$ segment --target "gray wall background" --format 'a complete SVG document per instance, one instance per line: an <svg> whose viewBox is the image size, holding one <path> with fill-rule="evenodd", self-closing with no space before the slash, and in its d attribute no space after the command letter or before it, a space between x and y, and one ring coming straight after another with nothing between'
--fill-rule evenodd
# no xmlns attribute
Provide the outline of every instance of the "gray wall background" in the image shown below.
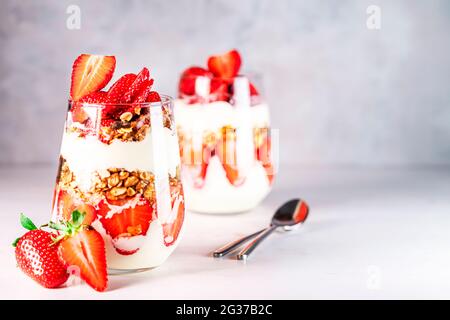
<svg viewBox="0 0 450 320"><path fill-rule="evenodd" d="M72 62L79 53L115 54L118 60L117 74L137 71L143 66L149 66L156 80L156 89L175 96L178 76L186 66L204 63L208 55L236 47L243 53L244 68L264 72L266 97L271 106L273 127L280 129L281 161L309 165L407 165L450 164L450 1L380 1L301 1L289 0L231 1L125 1L1 0L0 17L0 164L54 163L57 157L66 108ZM81 7L81 30L66 29L66 7L75 3ZM366 26L366 7L371 4L381 6L381 30L369 30Z"/></svg>

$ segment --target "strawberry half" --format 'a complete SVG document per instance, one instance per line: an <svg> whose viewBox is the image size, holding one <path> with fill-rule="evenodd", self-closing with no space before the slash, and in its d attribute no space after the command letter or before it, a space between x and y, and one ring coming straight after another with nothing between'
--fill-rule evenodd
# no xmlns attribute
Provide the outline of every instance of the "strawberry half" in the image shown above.
<svg viewBox="0 0 450 320"><path fill-rule="evenodd" d="M83 224L84 215L78 211L73 211L71 221L61 224L50 222L49 226L54 229L59 231L61 235L55 240L59 242L58 249L59 256L64 262L66 266L75 266L79 268L79 276L89 285L97 291L104 291L107 287L107 269L105 248L105 244L101 234L91 227Z"/></svg>
<svg viewBox="0 0 450 320"><path fill-rule="evenodd" d="M58 253L58 246L54 244L52 234L43 230L37 229L30 219L26 217L22 214L20 219L23 227L30 230L14 242L16 259L18 267L27 275L41 285L47 288L55 288L60 286L66 282L69 276L63 263L59 260Z"/></svg>
<svg viewBox="0 0 450 320"><path fill-rule="evenodd" d="M85 214L82 223L88 225L95 221L97 216L95 208L92 205L84 203L82 200L73 198L69 193L63 190L60 190L57 197L56 202L58 215L58 219L65 221L69 221L72 217L72 212L76 210L80 212Z"/></svg>
<svg viewBox="0 0 450 320"><path fill-rule="evenodd" d="M134 206L122 209L119 213L115 213L112 217L108 217L108 213L112 208L109 206L125 206L131 200L120 200L107 202L106 200L102 200L99 204L99 209L100 221L107 234L111 236L114 245L118 253L128 255L138 251L139 247L132 250L125 250L117 245L119 238L126 238L128 239L135 236L145 236L153 219L153 209L147 200L140 195L137 196L142 198L140 198L138 203Z"/></svg>
<svg viewBox="0 0 450 320"><path fill-rule="evenodd" d="M77 101L88 94L98 91L105 87L111 79L115 69L116 61L115 56L106 56L96 55L82 54L74 61L72 72L70 96L73 101Z"/></svg>
<svg viewBox="0 0 450 320"><path fill-rule="evenodd" d="M210 71L217 77L229 79L235 77L238 73L240 69L241 65L241 58L239 52L236 50L232 50L220 55L210 56L207 63L209 71Z"/></svg>
<svg viewBox="0 0 450 320"><path fill-rule="evenodd" d="M163 232L164 236L164 243L167 247L173 245L177 240L181 230L183 224L185 211L184 204L184 199L183 190L180 183L177 185L171 187L171 198L172 210L170 214L171 221L166 222L162 223Z"/></svg>
<svg viewBox="0 0 450 320"><path fill-rule="evenodd" d="M208 77L212 79L214 75L209 71L201 67L194 66L185 70L181 75L179 84L179 88L180 98L182 94L183 95L191 96L196 94L195 89L195 82L197 77L201 76Z"/></svg>

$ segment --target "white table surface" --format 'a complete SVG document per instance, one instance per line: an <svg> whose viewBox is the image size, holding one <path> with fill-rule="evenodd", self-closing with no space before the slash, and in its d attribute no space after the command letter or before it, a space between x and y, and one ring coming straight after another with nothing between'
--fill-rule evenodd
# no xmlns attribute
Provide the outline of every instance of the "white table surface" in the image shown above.
<svg viewBox="0 0 450 320"><path fill-rule="evenodd" d="M211 216L188 213L183 241L167 262L160 267L145 273L110 277L110 287L107 292L97 293L84 284L53 290L41 288L17 269L11 242L23 232L18 222L18 213L24 212L39 223L48 220L55 169L46 167L17 167L0 169L0 210L2 231L0 235L0 258L2 269L0 276L0 298L61 299L246 299L373 298L450 298L450 168L394 169L299 169L283 166L273 191L260 207L249 213L229 216ZM255 251L246 263L231 259L214 259L208 255L214 249L231 240L259 229L267 224L275 208L285 200L297 196L304 198L311 205L311 214L307 223L298 232L272 235Z"/></svg>

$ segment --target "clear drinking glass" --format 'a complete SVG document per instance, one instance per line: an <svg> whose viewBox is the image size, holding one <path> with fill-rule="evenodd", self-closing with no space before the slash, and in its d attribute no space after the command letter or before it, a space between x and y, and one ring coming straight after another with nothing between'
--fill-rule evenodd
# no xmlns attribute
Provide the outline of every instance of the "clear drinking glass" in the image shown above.
<svg viewBox="0 0 450 320"><path fill-rule="evenodd" d="M269 119L269 109L263 98L261 90L261 76L239 76L231 79L200 77L189 79L182 78L185 92L179 92L179 98L175 102L175 113L181 153L182 173L186 197L186 207L190 210L205 213L233 213L247 211L257 206L270 191L276 169L271 142L272 138ZM186 83L192 83L190 94L186 94Z"/></svg>
<svg viewBox="0 0 450 320"><path fill-rule="evenodd" d="M56 182L53 204L53 220L68 220L73 210L78 210L86 213L85 221L101 233L105 240L108 266L110 270L125 270L129 271L155 267L163 263L172 252L178 243L184 219L184 201L183 190L180 178L180 161L178 140L173 117L172 98L161 95L162 101L155 103L121 104L93 104L70 102L61 147L59 167Z"/></svg>

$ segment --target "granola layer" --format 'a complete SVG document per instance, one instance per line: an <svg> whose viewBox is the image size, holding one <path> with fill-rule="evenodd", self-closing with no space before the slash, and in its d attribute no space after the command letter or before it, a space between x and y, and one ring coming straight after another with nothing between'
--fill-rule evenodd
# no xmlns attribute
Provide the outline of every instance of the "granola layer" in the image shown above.
<svg viewBox="0 0 450 320"><path fill-rule="evenodd" d="M84 137L89 135L98 136L99 140L106 144L111 144L114 140L125 142L138 142L144 140L152 125L149 111L149 107L142 108L138 107L123 108L123 112L118 110L116 115L112 118L107 118L103 116L101 107L86 107L88 110L87 114L92 113L94 110L95 115L90 115L81 123L72 119L68 119L66 126L66 132L75 133L80 137ZM169 107L162 107L163 125L166 128L173 129L173 121ZM80 108L84 106L76 106Z"/></svg>
<svg viewBox="0 0 450 320"><path fill-rule="evenodd" d="M152 206L156 202L154 174L148 171L135 170L131 171L121 168L110 168L106 170L92 173L91 178L92 184L91 188L87 191L81 189L77 182L77 176L71 171L67 162L63 157L60 157L60 166L57 178L57 183L60 188L65 191L69 191L82 200L94 204L105 198L112 201L119 200L130 200L140 193ZM179 168L175 177L169 176L169 182L170 186L175 186L180 185Z"/></svg>

